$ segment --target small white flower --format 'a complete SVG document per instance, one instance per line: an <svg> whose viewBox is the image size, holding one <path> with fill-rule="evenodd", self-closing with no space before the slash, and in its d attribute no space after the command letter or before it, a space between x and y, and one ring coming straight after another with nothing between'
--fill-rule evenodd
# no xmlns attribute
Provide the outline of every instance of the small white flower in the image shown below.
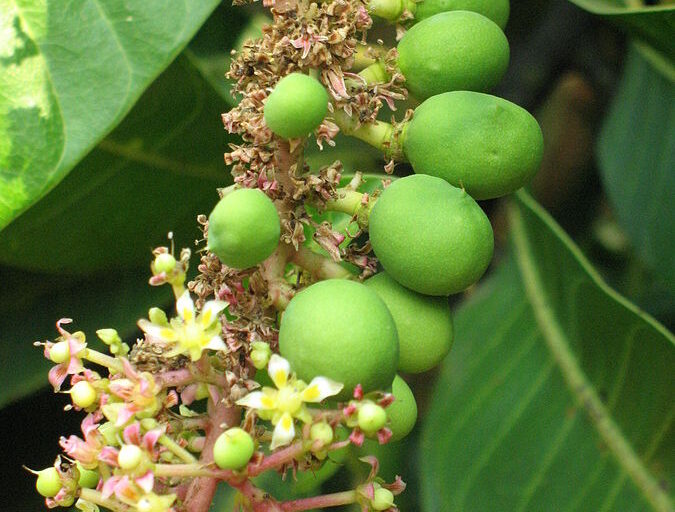
<svg viewBox="0 0 675 512"><path fill-rule="evenodd" d="M163 325L151 322L142 318L138 323L139 327L148 335L175 347L163 355L171 357L181 354L189 354L192 361L199 360L204 349L219 350L226 350L226 346L220 335L222 326L218 318L219 313L227 307L229 303L222 301L208 301L198 316L195 312L195 306L187 289L178 299L176 303L177 317L171 319L168 323Z"/></svg>
<svg viewBox="0 0 675 512"><path fill-rule="evenodd" d="M238 405L257 410L260 418L270 420L275 427L272 438L271 449L289 444L295 438L294 418L306 423L313 421L305 403L318 403L330 396L338 394L344 386L325 377L316 377L307 385L304 381L297 379L292 375L289 361L274 353L270 358L268 366L268 373L277 388L265 387L260 391L250 393L236 402Z"/></svg>

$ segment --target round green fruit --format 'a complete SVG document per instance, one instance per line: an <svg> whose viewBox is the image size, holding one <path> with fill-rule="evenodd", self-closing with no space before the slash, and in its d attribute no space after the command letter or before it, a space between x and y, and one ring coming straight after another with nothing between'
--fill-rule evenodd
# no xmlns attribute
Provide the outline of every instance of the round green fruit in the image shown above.
<svg viewBox="0 0 675 512"><path fill-rule="evenodd" d="M462 291L479 279L488 267L493 253L493 234L489 220L475 201L464 191L452 186L442 179L421 174L406 177L393 182L382 194L371 211L369 222L370 241L377 257L387 273L405 287L425 295L444 296Z"/></svg>
<svg viewBox="0 0 675 512"><path fill-rule="evenodd" d="M396 324L399 341L399 370L409 373L418 373L426 371L437 365L450 350L453 340L453 326L451 312L447 298L422 295L403 286L385 272L380 272L366 281L365 285L374 290L387 306Z"/></svg>
<svg viewBox="0 0 675 512"><path fill-rule="evenodd" d="M385 426L387 419L387 415L384 409L375 403L367 402L362 404L359 409L357 419L359 428L367 434L373 434Z"/></svg>
<svg viewBox="0 0 675 512"><path fill-rule="evenodd" d="M509 58L509 44L503 32L493 21L475 12L463 11L452 11L438 14L422 21L408 30L398 45L398 65L406 80L406 87L417 99L422 100L441 93L458 90L479 91L489 91L500 81L508 66Z"/></svg>
<svg viewBox="0 0 675 512"><path fill-rule="evenodd" d="M57 495L63 486L58 472L55 467L50 467L38 472L38 477L36 481L36 488L39 494L44 497L51 498Z"/></svg>
<svg viewBox="0 0 675 512"><path fill-rule="evenodd" d="M374 492L373 498L371 501L371 505L374 511L383 511L387 510L393 506L394 502L394 498L393 493L389 490L382 487L377 487Z"/></svg>
<svg viewBox="0 0 675 512"><path fill-rule="evenodd" d="M277 211L271 199L262 190L245 188L233 191L221 199L209 216L208 233L208 249L215 254L222 262L231 267L239 269L249 268L260 263L273 253L278 244L280 235L280 219Z"/></svg>
<svg viewBox="0 0 675 512"><path fill-rule="evenodd" d="M221 469L240 470L250 461L255 449L254 442L249 433L240 428L231 428L224 432L217 438L213 448L214 461Z"/></svg>
<svg viewBox="0 0 675 512"><path fill-rule="evenodd" d="M322 84L317 80L307 75L299 73L291 73L280 80L268 98L264 106L264 118L267 125L275 134L286 139L302 137L306 136L319 126L327 113L328 95Z"/></svg>
<svg viewBox="0 0 675 512"><path fill-rule="evenodd" d="M453 91L431 97L419 106L403 134L403 151L417 173L440 177L457 187L464 188L474 199L485 199L498 197L511 193L529 182L539 168L543 154L543 137L537 121L524 109L506 100L491 95L468 91Z"/></svg>
<svg viewBox="0 0 675 512"><path fill-rule="evenodd" d="M414 15L416 20L422 20L430 17L442 12L461 10L476 12L490 19L502 29L506 26L509 17L510 9L509 0L424 0L416 4Z"/></svg>
<svg viewBox="0 0 675 512"><path fill-rule="evenodd" d="M343 384L344 388L336 398L342 400L350 398L355 387L360 383L365 392L387 388L392 382L398 362L399 347L395 324L386 306L376 293L360 283L348 280L333 279L315 283L299 293L291 300L281 319L279 335L279 349L282 356L287 359L298 377L308 382L316 376L324 376Z"/></svg>
<svg viewBox="0 0 675 512"><path fill-rule="evenodd" d="M79 473L78 484L81 487L94 489L98 484L100 477L98 471L94 470L90 470L85 468L78 462L76 462L77 468Z"/></svg>
<svg viewBox="0 0 675 512"><path fill-rule="evenodd" d="M386 409L386 413L389 420L389 427L392 432L392 441L397 441L408 435L414 428L417 418L417 405L413 394L406 382L401 377L397 375L392 384L392 393L396 399Z"/></svg>

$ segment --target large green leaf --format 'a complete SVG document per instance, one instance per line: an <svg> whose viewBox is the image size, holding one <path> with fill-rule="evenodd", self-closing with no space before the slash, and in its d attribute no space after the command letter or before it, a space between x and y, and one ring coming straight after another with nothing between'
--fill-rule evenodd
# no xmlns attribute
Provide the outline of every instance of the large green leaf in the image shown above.
<svg viewBox="0 0 675 512"><path fill-rule="evenodd" d="M667 63L661 63L665 73L670 65L671 76L666 75L653 65L635 48L629 54L623 78L600 137L598 149L599 164L605 187L619 221L629 236L638 254L659 276L675 290L675 210L672 205L675 198L675 90L675 68Z"/></svg>
<svg viewBox="0 0 675 512"><path fill-rule="evenodd" d="M69 172L81 158L123 118L147 86L176 56L216 6L219 0L203 0L196 2L177 2L170 0L147 0L140 2L121 2L109 0L84 0L76 2L58 2L39 0L0 0L0 91L0 229L45 194Z"/></svg>
<svg viewBox="0 0 675 512"><path fill-rule="evenodd" d="M645 5L639 0L569 0L582 8L594 14L599 15L612 22L624 28L630 33L639 37L662 51L672 59L675 59L675 16L675 5Z"/></svg>
<svg viewBox="0 0 675 512"><path fill-rule="evenodd" d="M675 414L675 351L673 335L606 286L564 232L532 199L522 193L511 207L512 255L456 315L456 343L442 370L423 433L421 459L424 510L431 511L601 511L674 510L665 489L671 489L675 466L672 425Z"/></svg>
<svg viewBox="0 0 675 512"><path fill-rule="evenodd" d="M0 279L6 292L0 295L0 303L3 313L0 317L0 360L4 364L0 376L0 407L29 394L44 386L48 386L47 373L52 364L43 357L41 349L32 346L35 341L52 340L58 336L55 326L56 320L63 317L71 317L74 323L66 327L69 331L82 330L87 336L88 341L96 342L95 330L104 327L116 328L123 337L128 338L137 330L136 320L145 316L149 305L163 305L171 298L170 290L151 288L147 283L149 268L139 270L111 273L93 278L76 280L68 277L48 277L0 267Z"/></svg>

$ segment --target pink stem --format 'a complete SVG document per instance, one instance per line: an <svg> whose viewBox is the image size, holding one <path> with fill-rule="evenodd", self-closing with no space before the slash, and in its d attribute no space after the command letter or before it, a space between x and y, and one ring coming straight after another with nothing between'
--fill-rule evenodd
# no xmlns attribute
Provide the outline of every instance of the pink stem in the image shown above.
<svg viewBox="0 0 675 512"><path fill-rule="evenodd" d="M269 469L275 468L279 468L284 464L291 461L297 456L305 452L304 443L300 441L293 444L266 457L258 464L249 468L248 473L249 477L253 477L258 475Z"/></svg>
<svg viewBox="0 0 675 512"><path fill-rule="evenodd" d="M357 494L355 490L350 490L336 493L289 501L278 503L278 509L284 512L296 512L305 511L318 508L326 508L350 504L356 502Z"/></svg>
<svg viewBox="0 0 675 512"><path fill-rule="evenodd" d="M207 429L203 450L199 462L205 466L213 462L213 447L217 438L224 431L223 426L228 427L240 424L241 409L237 407L228 407L220 400L216 403L209 399L208 410L210 419L210 423ZM185 504L185 508L191 512L208 512L214 496L218 481L217 477L198 477L191 483L186 495Z"/></svg>

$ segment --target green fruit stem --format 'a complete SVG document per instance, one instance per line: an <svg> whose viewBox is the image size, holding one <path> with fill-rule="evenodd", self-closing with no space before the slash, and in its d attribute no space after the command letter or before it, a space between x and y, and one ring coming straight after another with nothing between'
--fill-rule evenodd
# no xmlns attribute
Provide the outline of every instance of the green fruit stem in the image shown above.
<svg viewBox="0 0 675 512"><path fill-rule="evenodd" d="M405 128L407 123L395 130L393 125L387 122L377 121L359 124L358 121L349 116L343 110L336 110L334 114L334 120L342 132L346 135L357 138L382 151L386 157L398 160L403 160L402 143L401 137L404 133L399 128Z"/></svg>
<svg viewBox="0 0 675 512"><path fill-rule="evenodd" d="M112 373L122 373L124 369L122 363L117 359L92 349L87 348L83 353L82 358L99 365L107 367Z"/></svg>
<svg viewBox="0 0 675 512"><path fill-rule="evenodd" d="M369 2L368 9L369 13L392 22L397 21L402 15L406 9L414 15L416 8L416 2L409 0L372 0Z"/></svg>
<svg viewBox="0 0 675 512"><path fill-rule="evenodd" d="M172 453L182 460L187 463L193 463L197 461L197 460L193 455L183 448L171 438L163 434L159 437L158 442L165 447Z"/></svg>
<svg viewBox="0 0 675 512"><path fill-rule="evenodd" d="M315 253L305 246L300 245L297 251L291 254L290 261L309 271L316 278L321 280L337 278L342 279L354 277L351 272L332 260L324 256Z"/></svg>
<svg viewBox="0 0 675 512"><path fill-rule="evenodd" d="M330 200L325 203L325 210L334 211L344 213L356 218L357 223L361 229L367 230L369 215L375 203L373 198L350 188L341 188L336 191L336 198ZM367 196L367 201L363 201Z"/></svg>
<svg viewBox="0 0 675 512"><path fill-rule="evenodd" d="M284 310L293 296L293 287L286 281L284 277L286 265L288 261L293 248L289 245L281 243L272 255L265 260L260 266L261 275L266 281L268 285L268 295L275 308L280 311Z"/></svg>
<svg viewBox="0 0 675 512"><path fill-rule="evenodd" d="M368 85L381 83L385 83L389 81L391 77L386 71L384 63L380 60L378 60L367 67L357 74L364 79Z"/></svg>
<svg viewBox="0 0 675 512"><path fill-rule="evenodd" d="M93 489L81 488L79 492L79 497L84 501L86 501L102 507L113 512L126 512L130 509L126 505L112 498L103 498L102 493Z"/></svg>

